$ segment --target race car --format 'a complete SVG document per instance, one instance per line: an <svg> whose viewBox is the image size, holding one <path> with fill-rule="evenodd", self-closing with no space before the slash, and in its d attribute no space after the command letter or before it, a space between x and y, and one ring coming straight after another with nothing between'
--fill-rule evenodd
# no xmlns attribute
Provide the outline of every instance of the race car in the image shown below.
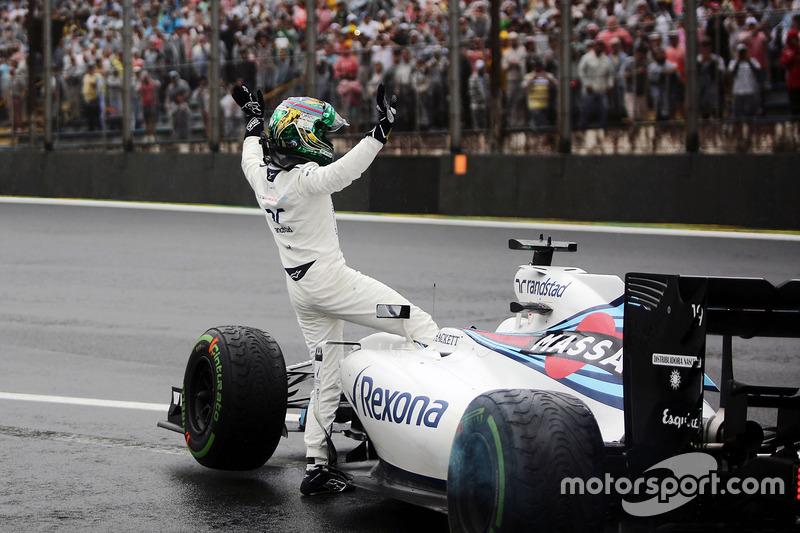
<svg viewBox="0 0 800 533"><path fill-rule="evenodd" d="M346 454L339 454L329 438L329 461L353 476L354 485L446 513L452 531L597 531L612 516L685 524L711 520L732 525L791 527L796 523L800 493L800 399L798 389L746 385L733 379L731 336L800 336L800 279L776 287L762 279L688 277L676 275L628 273L624 279L551 264L555 252L576 252L577 244L540 238L536 240L510 239L509 248L534 252L532 261L517 268L509 317L492 332L466 328L442 328L431 345L423 346L405 337L380 332L344 345L349 352L339 367L343 393L333 430L356 441ZM314 360L286 367L281 349L269 334L253 327L229 326L208 329L197 341L187 364L182 387L174 388L168 418L159 426L184 434L189 451L201 464L220 470L250 470L264 465L288 431L304 430L314 372L324 365L331 342L319 345ZM720 389L705 374L706 334L724 335ZM712 490L711 484L751 479L772 481L772 494ZM777 427L766 429L747 419L748 406L778 409ZM405 320L410 308L388 302L376 308L378 318ZM705 399L704 391L720 391L719 409L715 411Z"/></svg>

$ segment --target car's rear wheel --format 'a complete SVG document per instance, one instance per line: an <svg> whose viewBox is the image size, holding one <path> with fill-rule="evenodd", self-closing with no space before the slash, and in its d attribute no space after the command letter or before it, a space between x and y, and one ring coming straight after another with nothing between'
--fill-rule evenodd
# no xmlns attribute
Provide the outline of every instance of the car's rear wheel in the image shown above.
<svg viewBox="0 0 800 533"><path fill-rule="evenodd" d="M596 421L585 404L573 396L555 392L522 390L499 390L483 394L472 401L463 415L452 445L447 482L448 513L451 532L594 531L601 529L605 513L604 496L562 494L562 480L569 478L587 479L603 475L604 446Z"/></svg>
<svg viewBox="0 0 800 533"><path fill-rule="evenodd" d="M207 330L195 344L186 367L183 386L183 403L182 424L188 448L197 461L207 467L225 470L248 470L260 467L271 457L284 430L287 398L287 384L285 362L279 345L269 334L254 328L238 326L226 326Z"/></svg>

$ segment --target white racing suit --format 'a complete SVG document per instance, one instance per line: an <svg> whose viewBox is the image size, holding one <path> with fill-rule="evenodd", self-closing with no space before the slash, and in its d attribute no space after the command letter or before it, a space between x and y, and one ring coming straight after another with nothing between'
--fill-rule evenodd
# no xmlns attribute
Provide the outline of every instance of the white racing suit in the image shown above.
<svg viewBox="0 0 800 533"><path fill-rule="evenodd" d="M402 320L376 319L376 304L410 304L407 299L386 285L347 266L340 248L331 194L341 190L360 176L372 162L383 145L372 137L366 137L344 156L323 168L314 162L299 164L287 170L263 163L262 148L256 135L244 139L242 159L242 169L255 194L259 206L263 209L279 250L282 265L286 271L288 292L312 359L319 344L327 340L342 341L344 321L404 336ZM319 422L315 416L314 394L309 406L305 432L307 456L318 464L326 464L328 455L324 428L329 429L333 423L341 392L339 373L342 349L327 347L324 352L324 363L319 380ZM405 324L412 339L426 344L431 342L439 329L430 316L412 304L411 313Z"/></svg>

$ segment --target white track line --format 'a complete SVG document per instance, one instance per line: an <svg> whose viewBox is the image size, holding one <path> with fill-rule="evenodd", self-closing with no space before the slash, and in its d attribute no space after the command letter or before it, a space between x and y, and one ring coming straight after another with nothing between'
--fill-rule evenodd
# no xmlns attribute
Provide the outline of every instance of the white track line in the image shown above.
<svg viewBox="0 0 800 533"><path fill-rule="evenodd" d="M166 414L169 408L169 404L99 399L61 396L18 393L0 392L0 401L4 400L21 401L95 407L101 407L142 410L151 411L157 411ZM287 423L298 423L300 418L300 414L288 413L285 419Z"/></svg>
<svg viewBox="0 0 800 533"><path fill-rule="evenodd" d="M337 213L337 219L343 221L395 223L519 229L538 231L562 231L689 237L726 238L800 242L800 231L763 231L726 229L703 229L705 225L694 228L672 227L668 225L640 224L595 224L495 218L394 215L390 214L384 215L352 213ZM25 204L155 210L162 211L264 216L260 209L251 207L234 207L222 206L90 200L0 196L0 204Z"/></svg>
<svg viewBox="0 0 800 533"><path fill-rule="evenodd" d="M167 412L169 405L165 404L127 401L97 399L33 394L0 392L0 400L11 400L50 403L72 405L117 408Z"/></svg>

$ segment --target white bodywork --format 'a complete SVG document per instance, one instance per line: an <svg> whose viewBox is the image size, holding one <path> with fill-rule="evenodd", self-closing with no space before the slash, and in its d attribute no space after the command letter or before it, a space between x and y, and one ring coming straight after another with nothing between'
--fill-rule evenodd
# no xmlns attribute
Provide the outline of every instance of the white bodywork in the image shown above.
<svg viewBox="0 0 800 533"><path fill-rule="evenodd" d="M361 339L361 347L346 357L341 366L342 388L382 460L402 471L434 480L446 480L451 444L461 417L469 403L478 395L491 390L516 388L564 392L580 398L594 414L605 442L619 441L625 432L622 399L622 316L624 283L617 276L589 274L577 268L522 265L514 277L514 290L521 304L541 304L553 310L542 313L542 305L535 313L525 310L506 320L493 332L443 327L433 344L423 348L395 335L380 333ZM706 404L705 417L712 412Z"/></svg>
<svg viewBox="0 0 800 533"><path fill-rule="evenodd" d="M618 277L588 274L577 268L547 267L524 265L515 275L514 290L521 303L537 302L552 307L553 311L546 314L518 313L501 324L493 334L452 328L443 328L434 344L422 349L397 336L381 333L372 335L361 340L361 349L350 354L341 366L342 387L382 459L403 471L440 480L446 479L451 443L461 417L469 402L483 392L498 389L516 388L550 390L569 393L581 398L594 413L605 441L618 441L625 431L621 402L622 382L604 384L619 394L619 404L615 407L576 392L567 380L554 380L542 368L536 369L485 345L494 342L502 347L506 341L526 344L546 330L580 315L583 310L595 308L615 312L608 302L621 301L624 285ZM593 367L589 372L611 375ZM621 333L621 310L618 327ZM608 358L615 354L603 352Z"/></svg>

